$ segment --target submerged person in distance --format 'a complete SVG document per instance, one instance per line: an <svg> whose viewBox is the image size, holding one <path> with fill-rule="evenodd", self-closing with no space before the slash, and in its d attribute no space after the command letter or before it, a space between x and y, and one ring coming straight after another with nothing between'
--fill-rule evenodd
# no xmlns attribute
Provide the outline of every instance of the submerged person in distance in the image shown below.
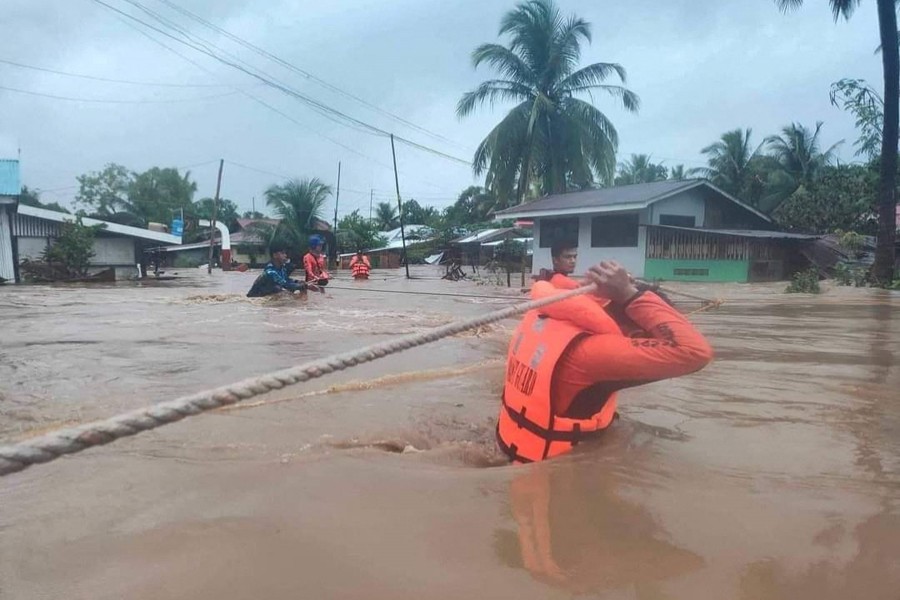
<svg viewBox="0 0 900 600"><path fill-rule="evenodd" d="M311 283L320 286L324 286L328 284L330 277L329 273L325 269L325 256L323 253L323 239L317 235L309 237L309 250L303 258L303 264L305 272L305 279L307 283Z"/></svg>
<svg viewBox="0 0 900 600"><path fill-rule="evenodd" d="M271 246L270 253L271 259L264 269L263 273L259 275L248 292L246 297L259 297L268 296L284 292L295 293L305 296L307 290L319 291L319 288L314 284L308 284L289 277L296 268L289 260L286 249L283 245L276 245Z"/></svg>
<svg viewBox="0 0 900 600"><path fill-rule="evenodd" d="M371 268L371 264L368 256L364 254L362 249L359 249L355 255L350 260L349 264L352 276L354 280L359 280L368 279Z"/></svg>

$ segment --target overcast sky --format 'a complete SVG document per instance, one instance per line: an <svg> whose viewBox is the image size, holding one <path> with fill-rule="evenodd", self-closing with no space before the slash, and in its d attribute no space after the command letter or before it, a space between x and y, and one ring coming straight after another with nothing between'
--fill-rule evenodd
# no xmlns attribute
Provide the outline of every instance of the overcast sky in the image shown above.
<svg viewBox="0 0 900 600"><path fill-rule="evenodd" d="M203 197L214 194L218 158L226 159L222 196L235 200L242 210L264 207L263 190L283 177L318 177L333 185L342 161L340 215L358 208L367 216L371 188L377 201L395 197L389 140L331 121L306 105L246 75L125 18L93 0L0 0L4 34L0 40L0 60L100 78L198 86L192 87L133 85L69 77L0 63L0 121L0 157L14 157L20 148L24 184L44 191L41 199L70 204L77 191L75 177L115 161L139 172L153 166L189 167ZM850 22L833 23L827 0L808 0L802 10L783 16L770 0L557 0L563 11L581 16L593 24L593 43L584 49L582 62L618 62L628 70L628 86L642 97L639 115L624 113L610 98L596 97L596 105L612 119L620 135L620 161L631 153L647 153L667 165L702 166L700 149L731 128L752 127L756 143L793 120L811 126L821 119L825 146L846 139L839 156L853 161L854 119L829 104L829 84L843 77L863 78L881 88L875 1L865 1ZM459 122L454 109L461 94L494 75L488 68L472 69L470 53L479 43L496 41L501 15L513 7L513 0L170 0L368 104L363 104L247 50L169 8L160 0L139 0L192 35L200 37L318 101L362 121L454 156L470 159L476 145L509 107L497 105ZM480 182L468 167L398 143L401 193L426 205L447 206L465 186ZM102 1L161 28L165 27L125 0ZM371 105L421 127L422 131L373 109ZM73 98L80 101L29 95L21 91Z"/></svg>

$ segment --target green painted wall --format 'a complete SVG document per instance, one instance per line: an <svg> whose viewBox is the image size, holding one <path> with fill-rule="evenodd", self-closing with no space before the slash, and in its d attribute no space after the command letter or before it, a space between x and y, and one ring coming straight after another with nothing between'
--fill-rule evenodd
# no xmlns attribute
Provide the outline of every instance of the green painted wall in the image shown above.
<svg viewBox="0 0 900 600"><path fill-rule="evenodd" d="M667 259L645 259L644 278L649 280L658 279L673 281L715 282L747 282L749 273L749 261L733 260L689 260ZM708 275L692 274L675 274L675 269L704 269L708 270Z"/></svg>

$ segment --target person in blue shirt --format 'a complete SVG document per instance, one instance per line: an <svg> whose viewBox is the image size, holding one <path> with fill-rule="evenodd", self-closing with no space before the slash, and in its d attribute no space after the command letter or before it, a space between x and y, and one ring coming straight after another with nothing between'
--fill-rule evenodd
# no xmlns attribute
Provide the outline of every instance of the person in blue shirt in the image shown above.
<svg viewBox="0 0 900 600"><path fill-rule="evenodd" d="M289 261L286 248L282 245L273 245L270 250L271 260L266 266L262 274L258 276L248 293L246 297L259 297L272 295L285 291L304 294L308 290L318 291L318 286L306 283L290 278L291 273L297 268Z"/></svg>

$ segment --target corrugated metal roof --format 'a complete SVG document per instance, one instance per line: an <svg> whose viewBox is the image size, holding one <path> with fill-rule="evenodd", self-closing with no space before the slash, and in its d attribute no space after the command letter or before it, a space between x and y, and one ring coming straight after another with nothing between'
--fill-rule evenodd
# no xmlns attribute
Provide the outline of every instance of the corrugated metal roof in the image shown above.
<svg viewBox="0 0 900 600"><path fill-rule="evenodd" d="M525 204L509 208L496 213L497 217L527 217L535 213L542 213L546 211L575 210L600 208L615 209L628 208L632 205L645 206L655 200L698 185L700 180L685 180L683 181L665 181L619 186L553 195Z"/></svg>
<svg viewBox="0 0 900 600"><path fill-rule="evenodd" d="M103 224L106 232L171 244L181 244L181 238L168 234L99 220L85 217L81 220L84 225L94 225ZM59 223L75 220L75 215L19 204L18 214Z"/></svg>
<svg viewBox="0 0 900 600"><path fill-rule="evenodd" d="M0 195L9 196L19 196L21 192L21 185L19 165L19 161L14 159L0 159Z"/></svg>
<svg viewBox="0 0 900 600"><path fill-rule="evenodd" d="M543 217L590 213L600 213L642 209L656 202L693 188L700 187L708 188L728 200L755 214L766 221L772 221L767 216L714 186L705 180L692 179L679 181L672 180L619 186L553 195L538 200L499 211L495 215L495 219Z"/></svg>
<svg viewBox="0 0 900 600"><path fill-rule="evenodd" d="M690 228L684 227L657 225L640 225L643 227L649 227L662 229L704 233L715 235L721 235L739 237L763 239L784 239L813 240L821 238L822 236L810 234L803 234L777 231L755 230L719 229Z"/></svg>
<svg viewBox="0 0 900 600"><path fill-rule="evenodd" d="M466 244L490 241L515 230L515 228L495 228L482 230L468 236L456 239L451 243L462 244Z"/></svg>

